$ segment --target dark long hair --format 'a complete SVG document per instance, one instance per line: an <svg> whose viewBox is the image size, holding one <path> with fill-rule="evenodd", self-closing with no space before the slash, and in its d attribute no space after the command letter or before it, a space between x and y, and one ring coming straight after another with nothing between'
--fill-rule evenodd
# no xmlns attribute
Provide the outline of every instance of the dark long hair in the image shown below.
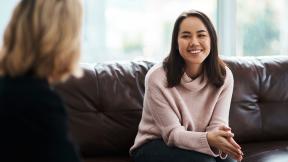
<svg viewBox="0 0 288 162"><path fill-rule="evenodd" d="M213 25L208 17L203 13L199 11L194 10L190 10L182 13L177 19L174 25L172 36L171 48L168 56L164 59L163 66L166 73L167 80L168 84L167 87L171 88L180 84L181 78L184 72L185 63L179 52L178 45L178 35L182 21L188 17L192 17L191 16L199 18L204 24L207 29L211 39L210 43L211 49L209 54L204 61L203 72L205 72L208 78L208 81L218 88L222 86L226 75L225 64L219 57L218 53L217 36L216 32Z"/></svg>

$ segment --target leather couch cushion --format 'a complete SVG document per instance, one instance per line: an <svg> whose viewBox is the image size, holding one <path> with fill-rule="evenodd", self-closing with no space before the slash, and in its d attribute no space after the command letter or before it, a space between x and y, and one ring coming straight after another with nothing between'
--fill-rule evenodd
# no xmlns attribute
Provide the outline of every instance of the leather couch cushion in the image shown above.
<svg viewBox="0 0 288 162"><path fill-rule="evenodd" d="M119 155L121 154L128 155L128 151L134 141L134 139L138 129L138 124L141 118L143 97L144 93L144 79L147 72L154 64L150 62L142 61L140 62L104 63L101 63L93 65L81 65L84 69L84 75L81 79L71 78L66 83L61 84L56 87L67 106L67 110L69 115L70 129L75 141L79 145L81 152L84 157L89 157L111 155Z"/></svg>
<svg viewBox="0 0 288 162"><path fill-rule="evenodd" d="M280 150L275 150L267 152L262 152L264 153L257 154L251 157L247 158L241 162L287 162L288 160L288 150L286 149L278 149Z"/></svg>
<svg viewBox="0 0 288 162"><path fill-rule="evenodd" d="M288 57L261 57L235 58L231 57L225 59L225 61L233 72L234 80L234 88L230 112L230 124L238 142L254 142L259 141L288 139L288 116L288 61Z"/></svg>

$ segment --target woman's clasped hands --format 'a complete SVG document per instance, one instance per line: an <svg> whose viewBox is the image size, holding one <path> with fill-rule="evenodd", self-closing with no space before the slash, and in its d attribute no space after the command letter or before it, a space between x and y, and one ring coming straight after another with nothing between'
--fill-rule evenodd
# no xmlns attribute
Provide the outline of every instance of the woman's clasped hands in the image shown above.
<svg viewBox="0 0 288 162"><path fill-rule="evenodd" d="M241 161L243 158L243 153L239 144L238 145L234 139L233 140L234 135L235 134L231 132L231 128L230 128L226 126L223 126L219 128L221 129L211 131L207 133L207 139L210 146L210 147L214 148L213 147L218 149L222 151L222 153L225 153L229 155L233 158L238 161Z"/></svg>

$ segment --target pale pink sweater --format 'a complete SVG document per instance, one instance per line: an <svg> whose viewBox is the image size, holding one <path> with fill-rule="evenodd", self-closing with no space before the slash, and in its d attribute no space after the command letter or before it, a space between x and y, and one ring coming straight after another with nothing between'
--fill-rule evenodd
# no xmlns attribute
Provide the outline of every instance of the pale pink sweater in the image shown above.
<svg viewBox="0 0 288 162"><path fill-rule="evenodd" d="M213 85L208 83L206 76L199 77L194 80L190 79L185 72L182 77L180 85L172 88L167 88L167 79L162 64L157 64L148 71L145 80L145 91L142 118L140 122L137 135L134 144L130 149L130 153L133 149L137 148L150 140L162 138L168 146L175 146L179 148L201 152L215 157L218 156L220 152L216 149L212 151L207 140L207 132L217 129L223 125L228 126L228 120L231 100L233 89L233 76L231 70L226 66L226 76L223 87L215 88ZM202 77L204 77L204 81L202 81Z"/></svg>

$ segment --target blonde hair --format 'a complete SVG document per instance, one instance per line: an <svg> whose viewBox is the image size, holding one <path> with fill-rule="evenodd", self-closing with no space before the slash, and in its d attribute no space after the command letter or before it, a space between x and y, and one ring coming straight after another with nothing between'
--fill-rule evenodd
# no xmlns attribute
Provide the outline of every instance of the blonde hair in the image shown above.
<svg viewBox="0 0 288 162"><path fill-rule="evenodd" d="M80 55L80 34L82 18L82 6L80 0L21 0L14 10L14 12L4 34L3 46L0 52L0 70L2 74L14 77L28 74L54 81L58 81L66 79L71 73L73 74L78 68L78 62Z"/></svg>

